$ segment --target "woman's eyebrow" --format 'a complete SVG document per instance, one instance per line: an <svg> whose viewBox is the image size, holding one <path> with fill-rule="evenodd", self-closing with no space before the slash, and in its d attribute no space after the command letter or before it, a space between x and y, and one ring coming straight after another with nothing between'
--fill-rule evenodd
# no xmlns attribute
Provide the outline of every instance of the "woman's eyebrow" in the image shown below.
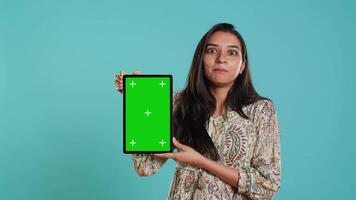
<svg viewBox="0 0 356 200"><path fill-rule="evenodd" d="M236 48L239 50L241 49L237 46L235 45L230 45L227 47Z"/></svg>
<svg viewBox="0 0 356 200"><path fill-rule="evenodd" d="M216 44L208 43L207 46L219 46Z"/></svg>
<svg viewBox="0 0 356 200"><path fill-rule="evenodd" d="M238 46L234 45L228 45L228 47L233 48L237 48L239 51L240 49ZM215 47L219 46L217 44L209 43L208 42L207 46L217 46Z"/></svg>

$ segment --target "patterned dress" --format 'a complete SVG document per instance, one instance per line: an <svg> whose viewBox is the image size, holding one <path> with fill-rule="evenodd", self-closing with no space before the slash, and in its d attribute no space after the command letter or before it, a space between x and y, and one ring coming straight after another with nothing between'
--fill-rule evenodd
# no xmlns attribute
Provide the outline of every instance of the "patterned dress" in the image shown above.
<svg viewBox="0 0 356 200"><path fill-rule="evenodd" d="M206 127L211 138L218 150L220 157L219 162L232 168L238 169L240 174L238 186L234 187L226 183L208 171L191 165L177 164L167 197L168 200L205 199L243 200L250 199L271 199L280 188L281 172L280 147L280 135L276 113L272 102L268 100L261 100L253 104L243 107L243 111L251 118L247 120L243 118L236 112L230 109L223 115L214 117L210 117ZM162 166L167 161L148 154L132 154L133 165L139 176L147 176L155 174ZM177 92L173 96L173 110L176 106Z"/></svg>

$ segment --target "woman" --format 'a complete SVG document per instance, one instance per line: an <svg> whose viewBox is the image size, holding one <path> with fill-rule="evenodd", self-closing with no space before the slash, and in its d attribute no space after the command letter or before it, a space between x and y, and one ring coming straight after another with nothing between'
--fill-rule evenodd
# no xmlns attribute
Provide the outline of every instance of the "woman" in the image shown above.
<svg viewBox="0 0 356 200"><path fill-rule="evenodd" d="M175 137L172 142L178 148L178 152L148 155L142 154L133 154L132 157L135 169L140 176L147 176L156 173L169 158L175 159L177 165L167 198L172 199L272 199L280 187L281 171L280 148L280 136L277 117L273 104L269 99L259 96L253 86L250 75L246 44L241 35L235 30L232 24L222 23L214 26L203 36L198 45L195 52L185 88L173 95L174 123L174 129ZM120 72L116 77L115 82L118 91L122 93L123 87L122 83L124 72ZM136 70L133 74L140 74Z"/></svg>

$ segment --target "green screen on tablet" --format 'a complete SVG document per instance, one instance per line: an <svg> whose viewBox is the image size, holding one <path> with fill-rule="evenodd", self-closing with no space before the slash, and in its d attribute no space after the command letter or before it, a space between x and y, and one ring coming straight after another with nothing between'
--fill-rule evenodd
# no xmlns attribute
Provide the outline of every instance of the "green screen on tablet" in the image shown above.
<svg viewBox="0 0 356 200"><path fill-rule="evenodd" d="M172 75L124 75L124 87L123 94L124 114L123 118L124 124L124 139L123 141L124 153L158 153L171 152L173 151L171 143L172 143Z"/></svg>

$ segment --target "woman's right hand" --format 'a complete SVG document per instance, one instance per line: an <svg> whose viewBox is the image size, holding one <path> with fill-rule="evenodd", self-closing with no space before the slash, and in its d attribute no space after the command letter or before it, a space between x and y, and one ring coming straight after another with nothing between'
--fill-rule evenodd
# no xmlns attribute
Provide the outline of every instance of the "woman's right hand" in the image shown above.
<svg viewBox="0 0 356 200"><path fill-rule="evenodd" d="M115 79L114 82L116 86L116 90L121 93L123 92L123 76L127 73L124 71L119 71L121 72L115 75ZM134 71L132 74L137 75L142 73L139 71Z"/></svg>

